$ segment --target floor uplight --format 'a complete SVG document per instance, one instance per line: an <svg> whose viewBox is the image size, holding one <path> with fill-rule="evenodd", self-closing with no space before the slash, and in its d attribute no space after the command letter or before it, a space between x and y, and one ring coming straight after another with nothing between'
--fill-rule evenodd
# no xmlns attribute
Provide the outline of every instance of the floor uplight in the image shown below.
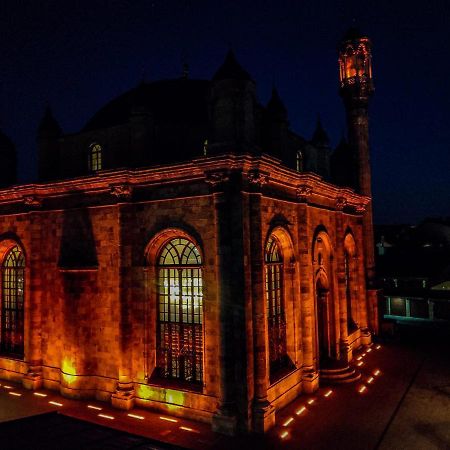
<svg viewBox="0 0 450 450"><path fill-rule="evenodd" d="M7 385L2 386L6 389L13 389L13 387L8 385Z"/></svg>
<svg viewBox="0 0 450 450"><path fill-rule="evenodd" d="M171 418L161 416L158 418L165 421L174 422L176 422L174 423L178 422L178 420Z"/></svg>
<svg viewBox="0 0 450 450"><path fill-rule="evenodd" d="M129 417L141 420L144 420L144 417L142 416L129 413L130 414L127 414Z"/></svg>
<svg viewBox="0 0 450 450"><path fill-rule="evenodd" d="M87 408L95 410L97 410L101 411L102 409L103 408L92 405L87 405Z"/></svg>
<svg viewBox="0 0 450 450"><path fill-rule="evenodd" d="M40 397L47 397L47 394L42 393L38 392L34 392L33 395Z"/></svg>
<svg viewBox="0 0 450 450"><path fill-rule="evenodd" d="M367 353L369 353L373 350L370 348L368 350L367 348Z"/></svg>
<svg viewBox="0 0 450 450"><path fill-rule="evenodd" d="M56 406L63 406L63 404L58 402L53 401L49 401L48 403L53 405Z"/></svg>
<svg viewBox="0 0 450 450"><path fill-rule="evenodd" d="M195 433L199 433L200 432L196 430L188 427L182 426L180 426L180 429L186 431Z"/></svg>
<svg viewBox="0 0 450 450"><path fill-rule="evenodd" d="M376 348L378 350L382 347L379 345L377 345Z"/></svg>
<svg viewBox="0 0 450 450"><path fill-rule="evenodd" d="M10 395L20 397L22 396L22 394L14 392L9 392Z"/></svg>
<svg viewBox="0 0 450 450"><path fill-rule="evenodd" d="M290 425L294 420L293 416L292 418L291 416L290 418L286 420L283 424L284 427L286 427Z"/></svg>
<svg viewBox="0 0 450 450"><path fill-rule="evenodd" d="M116 419L112 416L104 414L98 414L98 417L100 417L111 420L112 420Z"/></svg>
<svg viewBox="0 0 450 450"><path fill-rule="evenodd" d="M328 397L332 394L332 390L330 390L323 396Z"/></svg>
<svg viewBox="0 0 450 450"><path fill-rule="evenodd" d="M310 399L310 401L309 399L307 403L310 405L312 405L315 401L315 399Z"/></svg>
<svg viewBox="0 0 450 450"><path fill-rule="evenodd" d="M296 411L296 415L301 415L305 410L306 412L306 407L302 406L304 407L302 407L298 410Z"/></svg>
<svg viewBox="0 0 450 450"><path fill-rule="evenodd" d="M371 376L367 381L368 384L371 384L374 380L373 376L372 378Z"/></svg>
<svg viewBox="0 0 450 450"><path fill-rule="evenodd" d="M359 367L361 367L364 363L365 362L361 361L356 365Z"/></svg>
<svg viewBox="0 0 450 450"><path fill-rule="evenodd" d="M358 393L364 393L367 389L367 387L363 385L363 386L360 387L358 391L360 392Z"/></svg>
<svg viewBox="0 0 450 450"><path fill-rule="evenodd" d="M378 376L380 374L380 370L378 369L374 372L374 376Z"/></svg>
<svg viewBox="0 0 450 450"><path fill-rule="evenodd" d="M283 440L284 439L288 437L289 435L288 431L285 431L281 433L280 436Z"/></svg>

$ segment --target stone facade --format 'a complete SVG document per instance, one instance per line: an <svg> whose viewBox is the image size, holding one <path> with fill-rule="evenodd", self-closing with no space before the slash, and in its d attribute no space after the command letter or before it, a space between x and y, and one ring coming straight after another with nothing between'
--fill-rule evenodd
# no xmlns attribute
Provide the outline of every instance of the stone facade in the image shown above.
<svg viewBox="0 0 450 450"><path fill-rule="evenodd" d="M357 86L365 86L363 77L341 85L349 118L350 146L341 145L337 161L342 165L346 160L357 185L347 180L342 187L330 181L329 141L320 123L310 142L288 130L287 113L275 89L266 109L257 102L255 83L230 53L211 81L181 79L141 86L112 101L97 113L80 133L65 136L48 109L38 131L40 183L0 189L0 261L4 270L12 252L25 256L25 268L7 268L16 278L2 277L1 297L0 378L19 381L32 390L44 386L71 398L97 398L125 410L140 406L211 423L214 430L230 434L240 431L264 432L274 424L277 411L303 392L313 393L322 382L331 382L335 370L349 382L359 376L351 366L353 350L369 343L377 324L376 292L372 286L373 262L367 100ZM13 317L16 330L9 333L5 317ZM176 248L191 249L184 263ZM342 54L352 63L354 55L345 46ZM23 323L10 314L21 314L23 298ZM93 142L102 153L89 153ZM167 264L161 256L172 248ZM4 351L9 348L20 349L20 354ZM12 300L16 312L7 310Z"/></svg>
<svg viewBox="0 0 450 450"><path fill-rule="evenodd" d="M31 384L57 390L67 397L112 400L119 407L146 406L173 414L212 422L217 429L265 430L272 424L275 412L302 392L315 390L320 383L316 295L316 279L320 271L328 278L330 315L330 358L350 361L352 349L362 344L368 321L362 247L362 216L369 199L325 182L317 176L287 169L271 157L229 156L197 159L187 164L142 170L117 172L57 183L23 186L1 191L0 224L3 253L17 242L26 256L25 299L25 343L24 360L0 357L1 377ZM155 368L157 293L156 258L163 244L175 236L185 236L195 243L203 256L204 302L204 379L200 390L176 389L152 383L150 379ZM269 235L275 235L281 244L284 260L284 305L286 313L287 350L294 367L285 377L271 384L268 375L268 340L264 285L264 248ZM345 246L349 236L354 244L354 306L357 331L348 336L343 270ZM323 246L326 240L327 264L317 262L317 245ZM308 197L297 195L304 185L311 187ZM118 186L127 185L125 198L117 195ZM28 204L27 197L40 198L39 203Z"/></svg>

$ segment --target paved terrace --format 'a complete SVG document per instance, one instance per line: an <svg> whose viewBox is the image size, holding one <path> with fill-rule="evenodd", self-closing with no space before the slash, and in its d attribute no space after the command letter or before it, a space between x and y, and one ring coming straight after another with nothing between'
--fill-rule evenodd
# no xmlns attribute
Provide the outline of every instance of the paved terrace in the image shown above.
<svg viewBox="0 0 450 450"><path fill-rule="evenodd" d="M448 348L450 341L448 332L431 333L425 329L403 330L401 338L374 344L370 349L358 352L355 357L362 375L360 383L322 388L314 395L301 397L278 413L276 427L264 437L254 435L229 438L211 432L209 425L160 414L142 409L134 409L129 412L115 410L106 403L68 400L51 391L43 390L36 392L28 391L12 383L0 381L0 417L1 449L56 448L106 449L110 448L133 449L187 448L192 449L247 449L251 448L284 449L450 449L450 355Z"/></svg>

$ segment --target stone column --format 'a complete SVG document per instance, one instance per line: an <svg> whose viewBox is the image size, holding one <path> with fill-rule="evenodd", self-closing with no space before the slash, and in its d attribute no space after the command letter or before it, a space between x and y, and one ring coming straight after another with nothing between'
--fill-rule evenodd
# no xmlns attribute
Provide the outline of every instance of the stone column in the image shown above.
<svg viewBox="0 0 450 450"><path fill-rule="evenodd" d="M303 356L303 373L302 377L303 391L306 393L311 393L318 389L319 385L318 366L316 359L315 348L315 341L316 331L315 322L314 275L312 259L312 244L313 232L311 229L307 200L312 191L306 187L300 187L297 193L298 198L300 202L297 208L298 219L299 267L300 285L301 333Z"/></svg>
<svg viewBox="0 0 450 450"><path fill-rule="evenodd" d="M264 261L261 210L261 193L252 193L249 198L251 222L250 238L252 285L253 338L254 346L254 389L253 412L253 431L263 433L272 427L275 423L275 409L270 403L267 396L267 392L269 385L269 375L267 337L267 321L265 308L264 285Z"/></svg>
<svg viewBox="0 0 450 450"><path fill-rule="evenodd" d="M131 234L129 231L134 225L133 218L133 206L126 203L119 203L117 206L118 225L119 229L118 244L119 271L118 290L119 296L118 301L120 310L119 317L119 366L118 381L116 390L112 395L111 400L112 406L119 409L128 410L134 407L135 393L131 370L132 370L132 322L132 288L133 284L132 275L132 264L130 248L132 248L128 238ZM131 190L129 193L121 194L113 194L118 197L119 201L125 201L131 197Z"/></svg>
<svg viewBox="0 0 450 450"><path fill-rule="evenodd" d="M335 253L336 273L338 286L337 287L339 310L339 331L340 335L339 342L339 348L340 352L339 359L348 363L352 360L352 351L348 336L348 320L349 322L348 311L346 285L345 262L344 235L342 206L336 213L336 249Z"/></svg>
<svg viewBox="0 0 450 450"><path fill-rule="evenodd" d="M220 392L217 410L212 419L212 427L214 431L232 435L236 433L238 422L238 409L236 399L237 388L235 374L237 364L246 364L242 359L245 355L245 342L235 342L240 340L240 333L236 333L235 326L242 321L244 312L242 302L244 297L243 288L242 221L242 200L240 194L238 174L234 174L226 171L221 171L211 174L207 174L207 181L211 185L214 192L217 266L219 313L219 320L220 328L219 332Z"/></svg>
<svg viewBox="0 0 450 450"><path fill-rule="evenodd" d="M35 212L28 213L29 227L29 248L24 249L26 256L25 263L26 267L25 272L25 311L29 317L26 322L25 337L29 337L25 343L25 360L27 364L27 371L22 380L23 386L28 389L39 389L42 385L42 379L41 316L41 305L43 293L42 286L42 277L43 273L42 258L42 251L40 247L42 238L41 231L40 215Z"/></svg>

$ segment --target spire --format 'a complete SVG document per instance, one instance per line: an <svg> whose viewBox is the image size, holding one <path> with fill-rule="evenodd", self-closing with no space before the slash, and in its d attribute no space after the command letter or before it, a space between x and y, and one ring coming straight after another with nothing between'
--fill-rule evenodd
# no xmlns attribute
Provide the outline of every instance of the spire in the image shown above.
<svg viewBox="0 0 450 450"><path fill-rule="evenodd" d="M39 125L38 130L38 136L46 135L59 136L62 132L61 128L56 120L53 115L50 106L47 104L43 117Z"/></svg>
<svg viewBox="0 0 450 450"><path fill-rule="evenodd" d="M313 136L311 141L314 145L322 147L328 147L330 143L329 138L322 125L321 120L319 114L318 116L316 126Z"/></svg>
<svg viewBox="0 0 450 450"><path fill-rule="evenodd" d="M284 104L281 99L275 86L273 86L272 90L272 94L270 99L267 105L267 109L270 114L274 117L280 118L286 121L287 117L287 111Z"/></svg>
<svg viewBox="0 0 450 450"><path fill-rule="evenodd" d="M227 54L224 62L219 68L213 77L213 81L216 81L228 79L240 80L249 81L253 81L248 73L237 61L233 51L230 49Z"/></svg>

